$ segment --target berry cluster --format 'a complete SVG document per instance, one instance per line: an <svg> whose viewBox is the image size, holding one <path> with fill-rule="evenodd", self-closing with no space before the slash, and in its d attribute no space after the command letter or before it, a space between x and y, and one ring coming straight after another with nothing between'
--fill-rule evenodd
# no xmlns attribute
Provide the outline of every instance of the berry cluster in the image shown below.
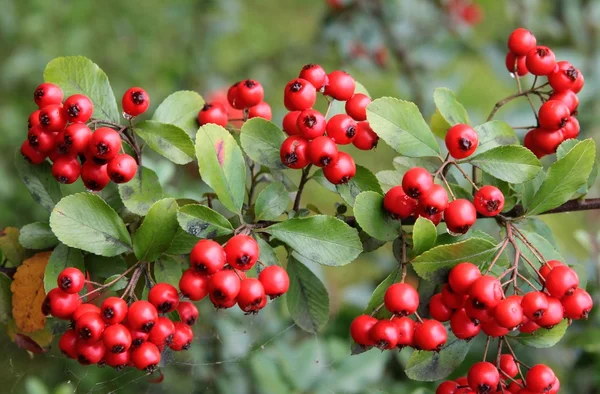
<svg viewBox="0 0 600 394"><path fill-rule="evenodd" d="M412 347L416 349L430 351L439 351L447 341L447 335L446 328L437 320L419 319L415 321L408 316L416 313L419 305L419 295L414 287L405 283L395 283L388 288L384 296L384 306L393 315L391 319L385 319L379 320L372 316L366 315L360 315L353 320L350 327L350 332L355 343L364 347L374 346L382 350L388 350L396 348Z"/></svg>
<svg viewBox="0 0 600 394"><path fill-rule="evenodd" d="M290 136L281 144L280 155L282 163L292 169L302 169L312 164L323 168L324 176L333 184L347 183L356 174L356 164L349 153L338 151L338 145L352 144L363 151L373 149L377 144L378 138L366 120L366 108L371 101L367 95L355 92L356 85L353 77L342 71L337 70L327 74L321 66L316 64L308 64L303 67L298 78L291 80L286 86L284 92L284 105L290 112L283 118L283 129ZM345 114L337 114L326 120L327 114L324 115L313 107L317 98L317 92L323 93L331 105L332 100L345 101Z"/></svg>
<svg viewBox="0 0 600 394"><path fill-rule="evenodd" d="M247 79L234 84L228 89L227 96L227 105L219 100L214 100L205 104L198 114L198 121L200 125L212 123L225 127L232 121L240 121L252 118L259 117L269 120L273 119L270 105L264 101L264 90L261 84L255 80ZM236 110L243 110L244 119L230 119L230 113Z"/></svg>
<svg viewBox="0 0 600 394"><path fill-rule="evenodd" d="M524 145L540 158L556 152L557 148L564 140L576 138L579 134L580 128L576 115L579 102L577 95L584 86L584 78L582 73L568 61L556 61L555 55L551 49L545 46L539 46L533 33L523 28L518 28L511 33L508 40L509 51L506 58L506 68L518 78L530 73L538 77L547 77L548 83L552 89L549 93L534 90L543 102L537 114L538 123L537 127L529 130L525 137Z"/></svg>
<svg viewBox="0 0 600 394"><path fill-rule="evenodd" d="M246 277L246 271L250 270L258 261L260 253L258 243L248 235L238 234L231 238L223 247L217 242L210 240L199 240L190 253L190 268L184 272L179 283L179 287L183 296L195 301L201 300L208 295L215 308L230 308L237 304L241 310L248 314L255 313L264 308L267 302L267 295L272 299L285 294L289 287L289 278L286 271L281 266L268 266L261 270L257 278Z"/></svg>
<svg viewBox="0 0 600 394"><path fill-rule="evenodd" d="M21 152L25 159L38 166L48 158L53 162L52 174L57 181L64 184L74 183L80 176L87 189L95 191L102 190L111 180L116 183L126 183L136 175L138 165L135 159L128 154L122 153L122 141L119 132L109 127L99 127L92 132L88 124L94 111L93 103L86 95L76 94L69 97L63 102L63 92L58 86L51 83L41 83L34 92L34 99L39 108L29 116L28 127L28 137L21 147ZM132 118L146 111L149 104L149 97L142 88L131 88L124 94L122 102L125 117Z"/></svg>

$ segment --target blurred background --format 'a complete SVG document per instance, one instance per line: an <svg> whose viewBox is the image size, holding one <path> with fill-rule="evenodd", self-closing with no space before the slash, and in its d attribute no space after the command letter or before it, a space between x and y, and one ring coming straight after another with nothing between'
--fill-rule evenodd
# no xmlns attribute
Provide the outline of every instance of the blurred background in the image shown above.
<svg viewBox="0 0 600 394"><path fill-rule="evenodd" d="M167 95L177 90L196 90L205 97L245 77L261 80L278 124L285 113L282 101L283 87L307 62L320 63L328 70L341 68L349 72L368 89L372 97L392 96L417 102L428 121L433 113L432 89L441 85L453 89L476 125L483 122L496 101L516 91L516 84L505 69L506 38L519 25L534 31L539 43L550 46L560 59L568 59L583 71L586 81L579 112L583 138L599 135L600 100L596 92L599 82L600 1L590 0L439 0L361 0L372 5L366 8L357 0L155 0L136 1L0 0L0 228L48 220L48 212L33 202L12 167L13 154L25 138L27 117L35 108L31 97L47 62L58 56L85 55L98 64L108 75L117 98L130 86L143 86L152 99L150 114ZM243 393L434 393L435 384L408 381L402 370L411 351L379 353L375 350L349 358L348 325L363 310L375 286L390 272L395 263L390 248L382 248L343 268L327 269L313 267L326 283L330 295L332 314L327 328L317 336L304 333L293 325L281 300L252 318L233 311L216 312L206 302L201 304L201 320L195 329L196 339L191 351L168 357L162 369L164 379L131 370L119 373L108 368L84 367L59 355L55 341L49 353L32 356L17 347L0 327L0 391L8 393ZM527 364L546 362L556 370L566 393L600 393L600 316L597 309L589 321L576 323L557 347L544 350L517 349ZM588 288L598 304L599 226L597 212L553 215L543 218L554 231L557 245L567 260L585 265L589 275ZM157 172L168 194L175 196L196 196L200 189L196 168L176 169L172 163L150 156L144 162ZM376 153L351 150L358 163L375 172L392 168L393 150L381 143ZM334 214L339 197L312 181L303 200L317 205L324 213ZM497 117L516 127L532 124L532 114L525 102L515 102L500 111ZM472 361L478 361L484 344L476 342L462 367L453 376L464 374Z"/></svg>

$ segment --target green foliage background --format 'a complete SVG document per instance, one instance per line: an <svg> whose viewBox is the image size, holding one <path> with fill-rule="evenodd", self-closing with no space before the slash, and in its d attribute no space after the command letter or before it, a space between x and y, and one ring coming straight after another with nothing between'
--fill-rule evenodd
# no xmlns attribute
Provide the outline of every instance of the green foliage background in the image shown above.
<svg viewBox="0 0 600 394"><path fill-rule="evenodd" d="M471 28L448 16L437 1L385 0L390 25L406 57L389 56L384 66L356 53L357 43L367 52L374 52L385 43L377 21L359 12L332 13L323 0L152 0L138 1L0 0L0 193L0 228L47 220L47 212L33 202L12 167L13 152L25 138L27 117L34 109L32 94L48 61L62 55L87 55L108 74L117 98L130 86L143 86L153 99L150 114L171 91L193 89L206 97L208 93L248 76L262 82L278 123L285 113L282 103L283 87L305 63L318 62L330 70L342 67L368 88L373 97L389 96L418 101L427 119L433 113L433 87L445 86L454 90L476 124L482 122L497 100L515 91L515 84L504 69L505 41L511 30L521 25L534 31L539 41L554 48L558 58L567 58L584 71L586 81L579 112L583 138L599 136L599 28L600 2L579 0L480 1L485 13L484 22ZM366 254L350 266L328 269L310 266L327 283L333 314L325 331L313 337L292 326L283 303L276 303L256 317L246 317L233 311L215 312L206 302L202 303L201 317L193 350L168 360L163 384L155 384L138 372L117 373L111 370L81 367L59 355L55 345L49 353L31 358L0 332L0 391L32 394L80 392L223 393L432 393L435 386L409 381L403 371L409 353L371 352L350 358L347 329L352 318L363 309L374 287L386 277L395 264L390 248ZM545 361L558 371L565 393L595 393L600 384L600 343L598 307L589 321L575 324L557 347L533 352L520 349L528 364ZM596 212L557 215L543 218L552 228L563 255L586 266L589 274L588 290L597 290L599 257L598 216ZM156 171L168 196L199 196L203 187L196 168L187 166L175 178L175 165L151 155L144 162ZM376 153L351 150L360 164L375 172L392 168L393 151L382 143ZM338 197L313 181L304 197L325 212L333 215ZM507 106L498 116L515 127L532 124L528 106L521 101ZM480 356L483 343L475 342L459 373ZM82 190L80 183L68 190Z"/></svg>

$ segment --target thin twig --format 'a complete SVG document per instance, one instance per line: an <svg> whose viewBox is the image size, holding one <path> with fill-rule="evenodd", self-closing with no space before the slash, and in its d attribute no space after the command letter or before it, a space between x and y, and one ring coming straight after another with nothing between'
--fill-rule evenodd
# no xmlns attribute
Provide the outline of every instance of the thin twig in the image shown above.
<svg viewBox="0 0 600 394"><path fill-rule="evenodd" d="M460 166L460 164L454 161L452 161L451 164L452 164L460 171L464 178L468 180L475 190L479 190L479 188L473 180L469 176Z"/></svg>
<svg viewBox="0 0 600 394"><path fill-rule="evenodd" d="M297 212L300 206L301 198L305 185L309 179L309 174L311 167L312 169L312 164L310 164L305 168L303 169L301 178L298 186L298 190L295 199L293 207L293 210Z"/></svg>
<svg viewBox="0 0 600 394"><path fill-rule="evenodd" d="M81 299L82 299L96 293L106 289L116 283L124 277L134 269L141 263L139 262L136 263L130 267L124 272L114 279L98 288L91 291L79 297Z"/></svg>
<svg viewBox="0 0 600 394"><path fill-rule="evenodd" d="M486 271L486 275L491 271L496 263L497 262L504 251L509 242L508 238L505 238L498 252L490 264L490 265ZM498 278L501 279L501 278L502 277Z"/></svg>

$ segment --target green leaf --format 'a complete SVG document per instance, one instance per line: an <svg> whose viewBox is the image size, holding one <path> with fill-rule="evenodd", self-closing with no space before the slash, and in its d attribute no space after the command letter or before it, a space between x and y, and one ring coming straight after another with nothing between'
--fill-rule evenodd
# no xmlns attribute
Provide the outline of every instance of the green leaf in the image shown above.
<svg viewBox="0 0 600 394"><path fill-rule="evenodd" d="M60 273L65 269L69 267L73 267L78 269L83 272L85 271L83 256L80 250L76 249L70 248L63 244L59 244L53 251L46 266L44 276L44 287L46 294L52 289L57 287L57 280Z"/></svg>
<svg viewBox="0 0 600 394"><path fill-rule="evenodd" d="M368 191L362 193L357 196L354 207L354 212L357 222L365 232L373 237L383 241L391 241L399 236L400 222L392 219L390 215L383 209L383 196L373 191Z"/></svg>
<svg viewBox="0 0 600 394"><path fill-rule="evenodd" d="M376 173L376 177L382 188L382 191L385 192L389 191L393 187L401 184L403 176L399 171L391 170L384 170Z"/></svg>
<svg viewBox="0 0 600 394"><path fill-rule="evenodd" d="M145 216L152 205L163 197L163 191L158 178L155 172L146 167L142 167L130 182L118 185L119 194L123 203L128 210L133 213L141 216Z"/></svg>
<svg viewBox="0 0 600 394"><path fill-rule="evenodd" d="M117 291L125 289L128 284L129 279L125 276L126 277L122 277L121 274L116 274L111 276L105 280L104 285L106 285L116 280L117 280L117 281L108 287L108 290L113 291ZM116 279L120 277L120 279L118 280Z"/></svg>
<svg viewBox="0 0 600 394"><path fill-rule="evenodd" d="M356 197L362 192L371 191L383 194L383 191L375 175L371 171L364 167L356 164L356 174L348 183L336 186L337 191L345 202L350 206L354 206Z"/></svg>
<svg viewBox="0 0 600 394"><path fill-rule="evenodd" d="M592 170L588 178L587 183L578 189L576 196L574 198L579 196L584 195L591 189L595 182L597 178L599 170L598 161L596 158L592 167ZM561 159L573 148L580 142L575 139L568 139L559 145L558 149L556 153L557 160Z"/></svg>
<svg viewBox="0 0 600 394"><path fill-rule="evenodd" d="M409 378L414 380L431 382L443 379L450 375L464 360L470 348L472 342L467 342L456 338L451 334L449 334L447 343L440 352L432 352L415 350L410 357L406 366L405 372Z"/></svg>
<svg viewBox="0 0 600 394"><path fill-rule="evenodd" d="M288 193L283 184L278 182L276 183L272 183L262 190L258 196L255 203L255 212L256 220L271 220L276 218L283 213L291 201Z"/></svg>
<svg viewBox="0 0 600 394"><path fill-rule="evenodd" d="M245 153L254 161L269 168L280 169L288 168L282 164L280 157L280 147L287 136L280 128L273 123L262 118L252 118L243 124L240 135L240 139L241 145Z"/></svg>
<svg viewBox="0 0 600 394"><path fill-rule="evenodd" d="M155 203L150 209L142 224L135 233L133 237L134 252L139 261L154 261L164 253L169 248L178 228L177 217L177 202L172 198L166 198Z"/></svg>
<svg viewBox="0 0 600 394"><path fill-rule="evenodd" d="M318 277L307 267L299 261L290 256L288 261L287 270L290 280L290 284L289 289L286 295L286 299L289 312L296 324L304 330L313 333L320 331L326 324L329 318L329 297L325 287Z"/></svg>
<svg viewBox="0 0 600 394"><path fill-rule="evenodd" d="M523 345L536 348L550 348L557 344L564 336L568 327L568 320L563 320L557 325L551 329L541 328L530 334L528 333L521 333L515 337L509 336L507 338L516 340Z"/></svg>
<svg viewBox="0 0 600 394"><path fill-rule="evenodd" d="M12 297L11 286L12 280L8 276L3 273L0 273L0 324L7 324L9 320L12 315Z"/></svg>
<svg viewBox="0 0 600 394"><path fill-rule="evenodd" d="M33 200L49 211L53 209L55 205L62 197L62 193L59 184L54 178L51 173L51 167L50 163L46 161L39 165L34 165L26 161L21 154L19 150L16 150L14 158L14 162L19 176L33 198Z"/></svg>
<svg viewBox="0 0 600 394"><path fill-rule="evenodd" d="M121 118L113 91L112 90L107 76L99 67L88 58L81 56L58 57L49 62L44 71L44 80L58 85L63 91L65 98L75 94L84 94L94 103L94 110L93 117L114 122L119 124Z"/></svg>
<svg viewBox="0 0 600 394"><path fill-rule="evenodd" d="M478 167L483 171L499 179L510 183L517 184L522 183L536 176L542 169L540 162L530 150L519 145L511 145L507 146L500 146L486 151L467 160L472 164Z"/></svg>
<svg viewBox="0 0 600 394"><path fill-rule="evenodd" d="M50 227L59 240L67 246L87 251L96 254L109 257L118 255L131 250L131 239L123 221L113 209L97 195L86 193L78 193L63 198L52 211L50 218Z"/></svg>
<svg viewBox="0 0 600 394"><path fill-rule="evenodd" d="M479 125L474 128L479 138L479 142L474 155L478 155L489 150L499 146L514 145L518 145L520 142L514 130L510 125L502 121L497 120L493 120L480 125Z"/></svg>
<svg viewBox="0 0 600 394"><path fill-rule="evenodd" d="M152 120L176 126L185 131L189 136L193 138L197 132L198 126L197 117L205 102L203 98L197 93L193 91L177 91L168 96L157 108L153 115Z"/></svg>
<svg viewBox="0 0 600 394"><path fill-rule="evenodd" d="M427 251L413 259L412 265L416 272L421 278L438 283L444 283L450 270L456 265L462 262L467 261L477 265L487 262L493 257L498 247L495 243L485 239L479 238L469 238L465 240L450 244L437 246Z"/></svg>
<svg viewBox="0 0 600 394"><path fill-rule="evenodd" d="M186 232L181 228L178 228L169 248L165 253L170 255L174 255L189 254L195 245L198 241L198 238Z"/></svg>
<svg viewBox="0 0 600 394"><path fill-rule="evenodd" d="M271 226L264 230L289 246L302 256L320 264L331 266L343 266L353 261L362 252L362 246L357 231L338 219L324 215L317 215L312 217L291 219Z"/></svg>
<svg viewBox="0 0 600 394"><path fill-rule="evenodd" d="M527 215L532 216L550 210L559 206L568 201L581 186L585 185L591 172L595 157L596 151L594 141L589 139L580 142L573 148L561 159L552 164L548 170L543 183L534 196L527 209Z"/></svg>
<svg viewBox="0 0 600 394"><path fill-rule="evenodd" d="M220 236L232 234L233 228L230 222L223 216L219 213L206 206L197 204L190 204L179 208L177 215L177 220L181 228L186 232L198 238L205 238L212 239Z"/></svg>
<svg viewBox="0 0 600 394"><path fill-rule="evenodd" d="M444 139L446 134L448 130L451 126L444 118L437 107L436 110L431 117L429 124L432 131L435 135L443 139Z"/></svg>
<svg viewBox="0 0 600 394"><path fill-rule="evenodd" d="M400 269L397 266L375 289L372 295L364 312L362 313L369 315L375 311L384 301L384 295L387 290L391 285L400 281L401 277ZM389 316L389 312L384 308L381 308L375 316L379 319Z"/></svg>
<svg viewBox="0 0 600 394"><path fill-rule="evenodd" d="M14 227L6 227L0 231L0 258L4 257L11 263L13 267L20 265L27 255L25 250L19 242L20 230Z"/></svg>
<svg viewBox="0 0 600 394"><path fill-rule="evenodd" d="M260 254L259 259L263 264L268 266L271 265L280 265L279 260L275 251L268 242L259 236L256 236L255 238L259 246Z"/></svg>
<svg viewBox="0 0 600 394"><path fill-rule="evenodd" d="M391 147L402 155L411 157L438 156L440 152L436 139L415 104L393 98L385 97L371 102L367 108L367 117L370 124L374 131Z"/></svg>
<svg viewBox="0 0 600 394"><path fill-rule="evenodd" d="M90 274L92 281L100 282L111 276L124 272L128 267L124 260L121 256L107 257L89 254L85 258L85 268Z"/></svg>
<svg viewBox="0 0 600 394"><path fill-rule="evenodd" d="M182 275L183 268L181 263L175 259L169 256L161 256L158 260L154 262L154 277L157 283L167 283L172 285L178 288L179 281Z"/></svg>
<svg viewBox="0 0 600 394"><path fill-rule="evenodd" d="M444 88L436 88L434 92L434 102L438 111L441 114L448 124L452 126L458 124L471 124L467 113L464 107L457 101L454 93L450 89Z"/></svg>
<svg viewBox="0 0 600 394"><path fill-rule="evenodd" d="M198 160L199 170L203 180L214 190L222 204L231 212L240 213L245 198L246 166L242 152L238 145L228 131L222 127L214 124L208 124L201 127L198 131L196 141L196 155Z"/></svg>
<svg viewBox="0 0 600 394"><path fill-rule="evenodd" d="M193 161L194 157L194 145L189 135L182 129L173 125L152 120L139 123L134 126L134 130L137 135L144 140L149 147L161 155L173 162L182 165Z"/></svg>
<svg viewBox="0 0 600 394"><path fill-rule="evenodd" d="M524 208L527 209L533 198L543 183L546 175L544 171L540 171L534 178L529 181L517 186L517 190L520 192L521 202Z"/></svg>
<svg viewBox="0 0 600 394"><path fill-rule="evenodd" d="M58 240L52 232L48 223L37 222L26 225L20 229L19 242L24 248L37 250L52 248L58 244Z"/></svg>
<svg viewBox="0 0 600 394"><path fill-rule="evenodd" d="M417 256L427 251L432 248L435 244L437 237L437 232L436 227L431 221L427 219L422 217L418 217L413 228L413 255Z"/></svg>
<svg viewBox="0 0 600 394"><path fill-rule="evenodd" d="M555 260L564 261L564 259L554 246L545 236L532 232L520 229L521 231L532 245L539 251L546 260ZM532 252L527 245L526 245L517 237L514 238L520 250L522 255L535 264L538 260L537 255ZM531 266L524 261L520 262L529 273L531 278L537 278L537 274Z"/></svg>

